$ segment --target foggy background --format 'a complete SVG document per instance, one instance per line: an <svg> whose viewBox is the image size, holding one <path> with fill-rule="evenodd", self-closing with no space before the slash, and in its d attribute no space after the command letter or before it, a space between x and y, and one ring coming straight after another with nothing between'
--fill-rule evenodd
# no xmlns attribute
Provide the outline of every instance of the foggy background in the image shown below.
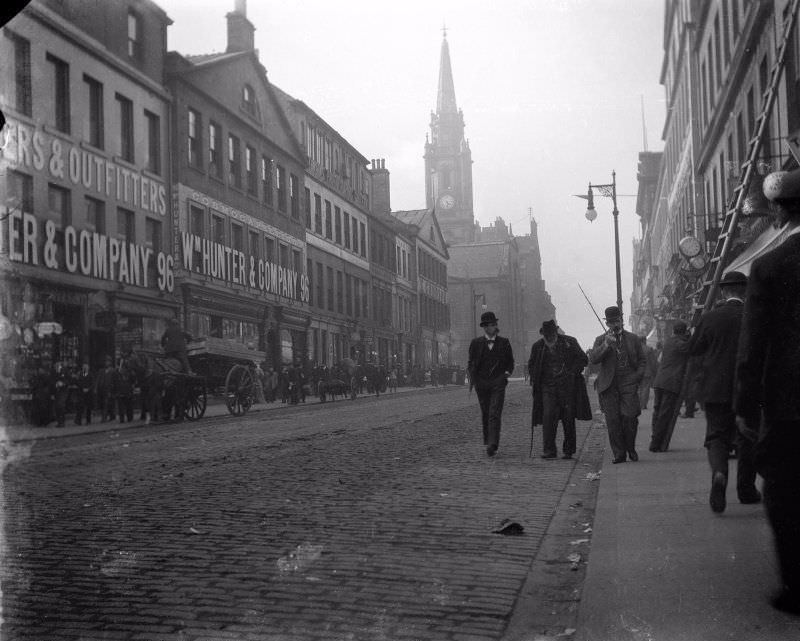
<svg viewBox="0 0 800 641"><path fill-rule="evenodd" d="M590 224L585 218L586 201L573 196L586 193L588 183L610 183L612 168L617 171L624 313L629 317L632 280L632 240L641 236L636 207L638 153L643 150L642 97L649 151L661 151L665 109L664 92L659 82L662 59L664 4L662 0L510 0L499 2L471 0L406 0L399 2L306 0L289 2L249 0L246 13L256 29L255 42L271 82L309 105L367 158L384 158L391 173L391 204L393 211L425 207L423 150L431 114L436 105L442 26L446 24L458 107L463 110L473 161L475 218L485 227L501 215L517 235L529 233L528 207L539 224L543 276L556 308L558 324L587 349L601 329L577 287L580 282L600 314L616 301L612 199L596 195L597 220ZM234 9L234 0L156 0L175 23L168 29L168 48L186 54L220 52L226 49L226 13Z"/></svg>

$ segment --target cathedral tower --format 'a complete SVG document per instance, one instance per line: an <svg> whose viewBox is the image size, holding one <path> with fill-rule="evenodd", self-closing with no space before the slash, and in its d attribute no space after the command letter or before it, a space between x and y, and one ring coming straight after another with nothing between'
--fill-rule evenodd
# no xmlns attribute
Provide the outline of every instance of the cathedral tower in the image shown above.
<svg viewBox="0 0 800 641"><path fill-rule="evenodd" d="M475 242L475 224L473 208L471 153L468 142L465 138L463 112L457 108L448 44L445 31L441 48L440 66L436 112L431 114L430 138L426 137L425 154L426 203L428 208L434 208L444 237L448 245Z"/></svg>

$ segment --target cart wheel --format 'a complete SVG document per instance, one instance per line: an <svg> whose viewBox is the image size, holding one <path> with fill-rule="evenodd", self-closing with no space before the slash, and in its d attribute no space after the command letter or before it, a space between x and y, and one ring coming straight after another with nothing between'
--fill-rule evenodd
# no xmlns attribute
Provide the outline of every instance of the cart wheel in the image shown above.
<svg viewBox="0 0 800 641"><path fill-rule="evenodd" d="M235 365L230 369L226 378L225 387L225 398L227 407L230 413L235 416L239 416L244 414L249 410L253 403L255 388L255 384L253 376L249 368L243 365Z"/></svg>
<svg viewBox="0 0 800 641"><path fill-rule="evenodd" d="M207 406L207 398L204 378L198 378L187 383L185 408L184 413L185 418L191 421L196 421L203 417Z"/></svg>

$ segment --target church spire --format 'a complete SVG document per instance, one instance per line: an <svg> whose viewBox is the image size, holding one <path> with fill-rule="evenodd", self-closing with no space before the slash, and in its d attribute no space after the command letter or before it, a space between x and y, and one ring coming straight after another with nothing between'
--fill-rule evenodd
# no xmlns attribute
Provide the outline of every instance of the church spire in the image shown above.
<svg viewBox="0 0 800 641"><path fill-rule="evenodd" d="M437 102L437 114L452 113L457 113L457 109L448 43L446 37L446 28L443 28L443 40L441 49L439 78Z"/></svg>

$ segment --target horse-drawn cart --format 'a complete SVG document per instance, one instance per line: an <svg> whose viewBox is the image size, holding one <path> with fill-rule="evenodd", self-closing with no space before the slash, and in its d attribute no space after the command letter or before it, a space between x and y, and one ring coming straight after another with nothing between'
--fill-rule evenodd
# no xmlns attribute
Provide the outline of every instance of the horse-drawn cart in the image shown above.
<svg viewBox="0 0 800 641"><path fill-rule="evenodd" d="M250 349L244 344L224 339L209 337L189 342L187 351L189 362L195 372L204 378L206 385L212 394L223 395L228 411L236 417L245 414L256 400L256 390L257 386L255 364L265 359L265 352Z"/></svg>

